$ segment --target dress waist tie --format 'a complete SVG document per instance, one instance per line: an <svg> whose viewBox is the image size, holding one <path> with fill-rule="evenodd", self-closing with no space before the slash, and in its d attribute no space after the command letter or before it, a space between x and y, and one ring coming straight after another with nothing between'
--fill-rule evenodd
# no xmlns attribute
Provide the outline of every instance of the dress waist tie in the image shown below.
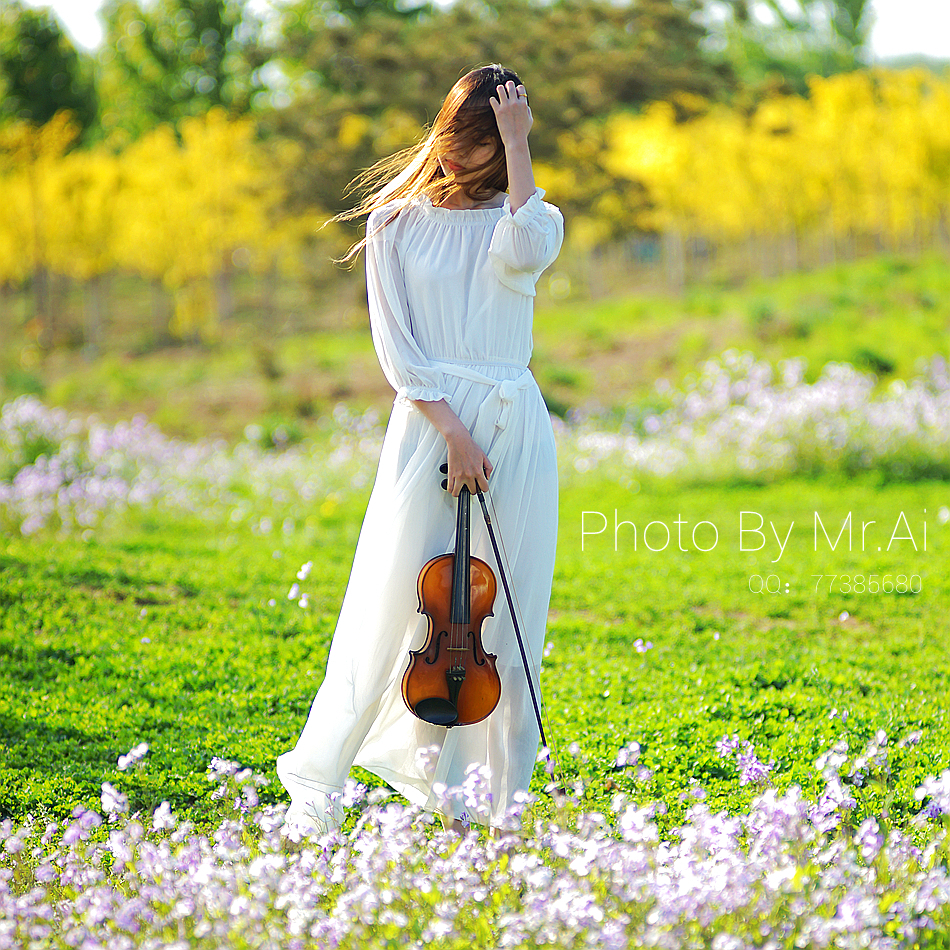
<svg viewBox="0 0 950 950"><path fill-rule="evenodd" d="M525 368L519 376L512 380L499 380L484 374L466 364L435 360L432 365L446 374L491 387L490 391L478 410L471 435L486 453L496 434L493 429L504 430L509 422L512 403L519 392L536 387L536 383L530 369Z"/></svg>

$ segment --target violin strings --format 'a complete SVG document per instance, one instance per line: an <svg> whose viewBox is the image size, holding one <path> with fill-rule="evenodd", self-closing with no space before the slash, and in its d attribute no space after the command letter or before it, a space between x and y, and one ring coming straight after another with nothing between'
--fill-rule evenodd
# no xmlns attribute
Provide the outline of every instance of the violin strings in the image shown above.
<svg viewBox="0 0 950 950"><path fill-rule="evenodd" d="M453 583L453 606L450 621L451 626L450 647L457 649L461 647L461 632L459 628L462 615L462 606L461 599L463 595L459 586ZM462 506L464 502L461 491L457 497L456 526L456 552L460 551L462 542L461 534L463 530L462 521ZM471 581L470 576L465 579L465 596L470 597L470 585ZM456 564L453 573L460 572L462 568Z"/></svg>
<svg viewBox="0 0 950 950"><path fill-rule="evenodd" d="M540 678L537 691L538 702L540 706L541 715L545 722L548 745L547 754L557 772L557 777L562 788L566 788L566 778L560 764L560 758L556 751L550 719L547 713L547 705L540 687ZM495 529L500 551L509 577L512 577L511 563L506 549L502 532L490 489L485 489L484 494L488 500L488 505ZM522 610L518 598L517 587L512 584L512 600L522 627L525 627ZM531 661L532 666L540 670L540 665L534 657L529 643L524 641L523 645ZM552 771L552 779L556 778Z"/></svg>
<svg viewBox="0 0 950 950"><path fill-rule="evenodd" d="M453 605L450 617L450 639L449 644L453 651L453 656L458 657L465 645L466 633L461 622L463 616L471 617L471 566L469 563L468 576L464 578L464 584L458 588L453 582ZM463 539L460 535L468 535L469 521L464 516L463 505L468 504L470 499L464 498L462 492L457 496L456 529L456 551L461 548ZM470 537L464 537L464 546L468 548ZM467 596L469 601L467 612L465 609L464 600Z"/></svg>

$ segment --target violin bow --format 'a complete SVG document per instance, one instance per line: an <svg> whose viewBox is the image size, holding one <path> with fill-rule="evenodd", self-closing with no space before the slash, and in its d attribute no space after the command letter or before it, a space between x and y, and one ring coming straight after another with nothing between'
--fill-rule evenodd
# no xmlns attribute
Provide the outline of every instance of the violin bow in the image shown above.
<svg viewBox="0 0 950 950"><path fill-rule="evenodd" d="M540 737L545 750L549 753L549 748L544 731L540 709L528 663L526 652L515 609L506 573L504 569L491 518L482 491L478 491L477 496L479 500L499 570L513 622L515 632L525 671L532 702L540 732Z"/></svg>

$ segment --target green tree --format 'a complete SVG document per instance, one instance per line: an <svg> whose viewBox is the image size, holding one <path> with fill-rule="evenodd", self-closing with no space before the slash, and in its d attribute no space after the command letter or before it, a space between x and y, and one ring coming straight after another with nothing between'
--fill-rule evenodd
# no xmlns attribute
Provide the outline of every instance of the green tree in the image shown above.
<svg viewBox="0 0 950 950"><path fill-rule="evenodd" d="M864 66L870 27L871 0L704 0L704 17L710 31L709 45L714 55L734 69L748 97L755 98L763 91L784 87L784 91L807 95L809 75L829 76Z"/></svg>
<svg viewBox="0 0 950 950"><path fill-rule="evenodd" d="M867 43L870 26L868 14L871 8L870 0L796 0L797 10L791 11L778 0L761 0L785 28L792 31L819 34L828 30L848 48L859 53Z"/></svg>
<svg viewBox="0 0 950 950"><path fill-rule="evenodd" d="M720 98L731 85L728 68L710 66L699 49L705 29L693 19L699 5L693 0L640 0L636 4L596 0L557 0L547 3L513 0L494 6L474 0L460 0L448 8L435 8L422 17L396 16L374 9L359 17L339 17L312 23L314 3L300 3L289 9L280 24L279 39L256 54L287 78L290 103L262 118L269 131L301 143L305 160L294 171L291 193L300 204L316 204L333 212L345 208L344 189L353 176L378 158L414 141L421 127L433 119L446 92L463 73L474 66L497 61L516 69L528 87L536 120L531 150L539 161L556 163L561 155L561 137L573 135L581 123L623 107L634 107L656 99ZM605 178L591 168L590 187L601 187Z"/></svg>
<svg viewBox="0 0 950 950"><path fill-rule="evenodd" d="M64 33L58 20L50 10L26 8L16 0L0 0L0 117L24 120L35 125L44 125L58 112L68 110L81 128L87 130L94 125L98 110L97 99L90 62L78 52Z"/></svg>
<svg viewBox="0 0 950 950"><path fill-rule="evenodd" d="M306 15L311 21L315 18L329 23L340 15L354 21L372 13L381 13L399 17L413 18L434 11L434 5L426 0L297 0L284 8L296 8Z"/></svg>
<svg viewBox="0 0 950 950"><path fill-rule="evenodd" d="M141 0L109 0L102 11L106 36L99 54L100 89L105 105L101 122L107 133L119 132L125 138L135 138L160 123L176 123L185 116L200 115L215 107L223 107L232 115L245 113L249 108L252 78L242 51L254 40L259 25L241 0L161 0L146 4Z"/></svg>

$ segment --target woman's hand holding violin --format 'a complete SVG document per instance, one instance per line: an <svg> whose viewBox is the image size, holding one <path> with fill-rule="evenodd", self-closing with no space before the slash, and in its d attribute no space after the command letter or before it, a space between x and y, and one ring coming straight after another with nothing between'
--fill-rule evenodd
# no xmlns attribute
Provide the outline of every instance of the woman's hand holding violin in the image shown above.
<svg viewBox="0 0 950 950"><path fill-rule="evenodd" d="M488 478L493 466L461 421L445 400L433 401L414 400L413 403L444 437L448 451L448 473L447 488L453 496L458 496L464 484L473 495L488 488Z"/></svg>
<svg viewBox="0 0 950 950"><path fill-rule="evenodd" d="M448 449L448 482L447 487L453 496L458 496L464 485L473 495L488 489L488 478L492 469L491 463L464 426L459 432L446 438Z"/></svg>

